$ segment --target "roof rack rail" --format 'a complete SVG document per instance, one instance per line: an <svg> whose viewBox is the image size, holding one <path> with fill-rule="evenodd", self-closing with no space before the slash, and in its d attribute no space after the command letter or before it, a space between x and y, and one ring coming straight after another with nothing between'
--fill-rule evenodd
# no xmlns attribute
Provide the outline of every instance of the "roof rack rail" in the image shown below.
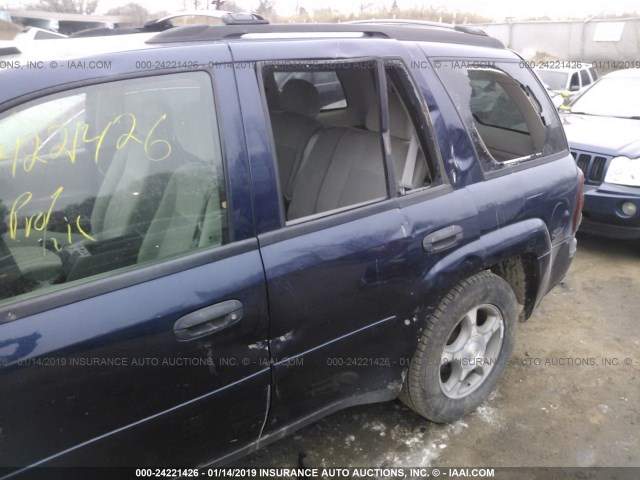
<svg viewBox="0 0 640 480"><path fill-rule="evenodd" d="M172 28L173 26L170 20L177 18L188 16L215 18L220 20L227 25L263 24L268 24L269 22L263 16L253 13L241 13L219 10L188 10L168 15L159 19L148 21L150 22L145 23L145 27L156 25L162 25L169 22Z"/></svg>
<svg viewBox="0 0 640 480"><path fill-rule="evenodd" d="M362 33L364 38L381 38L405 41L422 41L472 45L496 48L505 48L501 42L480 30L463 28L444 24L419 24L422 28L413 28L409 25L402 23L395 24L375 23L297 23L265 24L253 22L224 25L191 25L173 28L162 32L146 40L146 43L152 44L211 41L239 40L246 36L251 36L253 41L258 38L254 34L286 34L282 36L299 38L320 33L343 33L347 35L355 33ZM286 35L297 33L301 35Z"/></svg>
<svg viewBox="0 0 640 480"><path fill-rule="evenodd" d="M251 24L255 25L260 24L269 24L270 22L261 15L253 13L229 13L222 17L223 22L227 25L247 25Z"/></svg>
<svg viewBox="0 0 640 480"><path fill-rule="evenodd" d="M441 28L458 31L462 33L467 33L479 35L488 36L486 32L478 28L464 25L447 24L438 22L418 20L408 19L371 19L369 20L360 20L344 22L350 24L360 24L383 25L389 25L425 27Z"/></svg>
<svg viewBox="0 0 640 480"><path fill-rule="evenodd" d="M114 28L100 27L83 30L70 35L72 37L81 37L104 36L132 34L139 33L162 32L175 28L179 28L173 24L173 19L184 17L199 17L214 18L220 20L226 25L257 25L270 23L263 16L253 13L241 13L218 10L207 11L203 10L184 10L186 11L177 12L158 19L154 19L147 22L141 27L120 27Z"/></svg>

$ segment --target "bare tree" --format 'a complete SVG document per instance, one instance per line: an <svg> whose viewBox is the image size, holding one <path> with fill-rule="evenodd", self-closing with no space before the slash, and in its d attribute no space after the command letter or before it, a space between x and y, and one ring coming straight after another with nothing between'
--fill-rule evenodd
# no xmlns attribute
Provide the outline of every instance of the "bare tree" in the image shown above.
<svg viewBox="0 0 640 480"><path fill-rule="evenodd" d="M262 15L269 16L273 14L274 10L275 0L259 0L259 4L256 10L256 13Z"/></svg>
<svg viewBox="0 0 640 480"><path fill-rule="evenodd" d="M37 10L61 13L90 14L93 14L97 7L99 0L39 0L38 3L28 5L27 8Z"/></svg>
<svg viewBox="0 0 640 480"><path fill-rule="evenodd" d="M366 3L368 4L361 3L360 6L360 15L363 16L364 16L366 10L367 10L374 4L370 3Z"/></svg>
<svg viewBox="0 0 640 480"><path fill-rule="evenodd" d="M110 9L106 15L110 15L126 17L131 25L142 25L152 17L149 11L141 5L137 3L132 2L122 6Z"/></svg>
<svg viewBox="0 0 640 480"><path fill-rule="evenodd" d="M214 7L215 10L220 10L232 12L241 12L244 10L236 4L233 0L214 0L210 2Z"/></svg>

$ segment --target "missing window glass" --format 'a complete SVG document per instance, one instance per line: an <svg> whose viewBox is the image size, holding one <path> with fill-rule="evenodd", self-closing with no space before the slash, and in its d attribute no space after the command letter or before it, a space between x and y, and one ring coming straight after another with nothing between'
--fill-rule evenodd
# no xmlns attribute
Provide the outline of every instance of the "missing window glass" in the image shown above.
<svg viewBox="0 0 640 480"><path fill-rule="evenodd" d="M508 165L547 155L562 150L564 144L561 127L551 105L533 76L528 70L520 69L514 64L493 62L493 66L478 68L461 68L446 60L438 73L441 77L465 123L476 146L485 170L496 170Z"/></svg>
<svg viewBox="0 0 640 480"><path fill-rule="evenodd" d="M280 181L287 220L310 219L316 216L356 207L387 198L387 181L379 117L380 108L376 61L327 63L299 62L288 65L266 65L263 69L263 81L271 123Z"/></svg>

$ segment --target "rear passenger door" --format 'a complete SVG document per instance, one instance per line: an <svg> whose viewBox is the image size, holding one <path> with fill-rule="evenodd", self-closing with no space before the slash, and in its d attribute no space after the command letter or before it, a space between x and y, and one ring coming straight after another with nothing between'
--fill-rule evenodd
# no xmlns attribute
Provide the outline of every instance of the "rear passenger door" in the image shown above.
<svg viewBox="0 0 640 480"><path fill-rule="evenodd" d="M402 192L412 190L418 195L438 196L450 190L443 184L434 144L428 145L420 132L418 136L402 99L386 79L384 62L368 57L331 62L298 57L290 61L266 62L238 71L238 80L243 89L243 114L254 135L273 139L250 150L254 190L268 179L281 178L280 194L274 196L269 192L255 199L260 218L272 220L259 224L261 252L267 276L270 310L270 343L275 385L265 436L289 424L299 425L316 416L353 404L396 398L402 385L403 355L415 347L415 306L425 299L413 298L410 285L424 274L424 262L409 262L407 254L423 241L412 238L397 201ZM321 111L320 92L299 83L289 89L285 83L276 93L269 90L274 78L286 72L291 81L307 78L306 71L332 73L340 80L344 107ZM425 204L423 212L434 232L449 222ZM244 53L241 45L233 46L236 59ZM317 48L320 58L335 45ZM305 136L292 143L293 131ZM404 167L409 157L413 166L406 171ZM339 43L345 49L358 46Z"/></svg>
<svg viewBox="0 0 640 480"><path fill-rule="evenodd" d="M3 413L0 466L18 468L41 462L45 465L193 466L222 456L257 439L265 419L271 373L268 365L266 291L264 274L253 227L248 168L233 69L110 77L108 82L72 86L0 113L0 124L18 116L30 118L29 111L55 112L53 123L19 132L2 147L4 174L0 179L0 409ZM53 175L39 175L45 167ZM222 45L217 51L229 54Z"/></svg>

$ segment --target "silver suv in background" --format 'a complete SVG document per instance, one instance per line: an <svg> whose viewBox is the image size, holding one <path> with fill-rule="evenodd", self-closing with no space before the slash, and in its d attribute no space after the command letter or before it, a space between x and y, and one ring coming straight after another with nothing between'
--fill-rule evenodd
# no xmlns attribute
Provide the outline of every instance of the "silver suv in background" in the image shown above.
<svg viewBox="0 0 640 480"><path fill-rule="evenodd" d="M561 106L565 99L570 99L581 93L598 80L599 76L597 70L592 64L575 62L575 68L568 67L556 68L558 63L563 66L566 62L542 62L542 66L534 68L534 71L538 76L549 93L556 108Z"/></svg>

